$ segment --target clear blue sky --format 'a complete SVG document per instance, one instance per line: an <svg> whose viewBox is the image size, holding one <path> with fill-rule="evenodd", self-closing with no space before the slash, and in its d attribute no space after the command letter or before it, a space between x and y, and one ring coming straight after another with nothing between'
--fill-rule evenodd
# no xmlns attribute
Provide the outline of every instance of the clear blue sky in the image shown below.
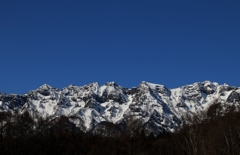
<svg viewBox="0 0 240 155"><path fill-rule="evenodd" d="M81 86L93 82L98 82L102 84L109 81L114 81L124 87L131 87L136 86L142 81L163 84L170 88L176 87L200 81L208 80L240 87L240 0L144 0L67 0L0 0L0 92L23 94L46 83L60 89L70 84Z"/></svg>

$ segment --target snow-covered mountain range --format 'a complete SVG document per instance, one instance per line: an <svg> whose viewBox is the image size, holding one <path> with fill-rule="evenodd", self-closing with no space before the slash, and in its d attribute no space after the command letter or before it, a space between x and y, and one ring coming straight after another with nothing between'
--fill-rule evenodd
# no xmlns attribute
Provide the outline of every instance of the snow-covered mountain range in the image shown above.
<svg viewBox="0 0 240 155"><path fill-rule="evenodd" d="M110 122L114 124L117 124L126 122L133 118L141 120L145 127L150 131L156 134L164 131L171 132L178 128L182 116L186 114L196 114L198 111L205 110L216 101L229 105L234 106L240 103L240 88L227 85L228 84L219 85L218 83L207 81L199 82L173 89L169 89L163 85L155 84L143 81L137 87L129 88L124 88L114 82L108 82L101 86L97 82L82 86L76 86L70 85L60 90L45 84L35 90L33 90L23 95L10 94L0 93L0 111L16 111L20 113L27 111L37 114L43 117L58 117L62 115L73 118L71 121L80 127L84 126L84 130L88 131L100 124L104 122Z"/></svg>

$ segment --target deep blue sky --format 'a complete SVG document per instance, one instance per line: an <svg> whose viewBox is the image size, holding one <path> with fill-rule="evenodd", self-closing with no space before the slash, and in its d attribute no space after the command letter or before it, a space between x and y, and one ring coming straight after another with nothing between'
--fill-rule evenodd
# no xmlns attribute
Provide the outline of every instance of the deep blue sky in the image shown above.
<svg viewBox="0 0 240 155"><path fill-rule="evenodd" d="M94 82L104 83L110 81L114 81L125 87L137 86L142 80L165 85L171 88L200 81L209 80L217 82L221 84L225 83L236 86L240 86L240 0L204 0L200 1L190 0L100 0L28 0L0 0L0 92L23 94L46 83L60 89L70 84L77 85L82 85Z"/></svg>

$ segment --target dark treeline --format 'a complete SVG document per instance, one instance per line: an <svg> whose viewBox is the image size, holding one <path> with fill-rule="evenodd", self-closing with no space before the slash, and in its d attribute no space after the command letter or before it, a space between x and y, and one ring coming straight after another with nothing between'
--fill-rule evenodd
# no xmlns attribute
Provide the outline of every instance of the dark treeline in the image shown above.
<svg viewBox="0 0 240 155"><path fill-rule="evenodd" d="M54 120L38 118L38 122L33 120L29 113L25 113L21 115L14 115L10 113L0 113L0 120L1 124L0 135L0 154L39 154L43 155L48 154L66 154L101 155L151 155L153 154L166 155L235 155L240 154L240 113L230 109L226 114L222 115L222 107L218 104L213 104L207 111L195 116L186 116L181 129L171 134L166 133L158 136L146 135L144 130L135 127L137 123L133 121L127 125L119 132L119 125L109 124L105 124L106 132L111 132L118 131L114 136L104 136L101 134L96 134L84 133L70 121L68 117L61 117Z"/></svg>

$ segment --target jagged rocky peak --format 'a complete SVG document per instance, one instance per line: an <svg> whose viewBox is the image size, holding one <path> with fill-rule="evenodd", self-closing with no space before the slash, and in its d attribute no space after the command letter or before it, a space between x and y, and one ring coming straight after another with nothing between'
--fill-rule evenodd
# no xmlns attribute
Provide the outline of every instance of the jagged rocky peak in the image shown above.
<svg viewBox="0 0 240 155"><path fill-rule="evenodd" d="M81 98L85 97L83 98L87 99L85 98L91 98L93 96L97 95L99 90L99 84L96 82L88 84L87 85L79 86L70 85L64 88L63 88L61 92L67 96L73 96Z"/></svg>
<svg viewBox="0 0 240 155"><path fill-rule="evenodd" d="M139 85L138 87L147 89L152 88L150 89L155 89L156 85L156 84L151 83L144 81L142 81Z"/></svg>
<svg viewBox="0 0 240 155"><path fill-rule="evenodd" d="M99 92L100 90L100 94L103 94L104 92L108 93L115 92L122 92L123 88L115 82L106 82L102 87L101 85Z"/></svg>
<svg viewBox="0 0 240 155"><path fill-rule="evenodd" d="M97 82L92 82L94 83L91 83L87 86L97 89L99 88L99 83Z"/></svg>
<svg viewBox="0 0 240 155"><path fill-rule="evenodd" d="M144 81L143 81L139 84L138 89L146 91L150 91L149 90L153 91L162 95L168 96L171 95L171 91L166 87L164 85L156 84Z"/></svg>
<svg viewBox="0 0 240 155"><path fill-rule="evenodd" d="M87 85L84 85L83 88L85 91L97 93L99 88L99 84L96 82L92 83L91 83Z"/></svg>
<svg viewBox="0 0 240 155"><path fill-rule="evenodd" d="M219 84L215 82L205 81L201 83L203 88L204 92L205 93L209 95L210 94L214 94L212 93L216 92L217 88L219 85Z"/></svg>
<svg viewBox="0 0 240 155"><path fill-rule="evenodd" d="M72 84L70 84L66 87L64 88L73 89L75 87L77 87Z"/></svg>
<svg viewBox="0 0 240 155"><path fill-rule="evenodd" d="M164 85L156 84L144 81L142 81L139 85L139 87L147 87L152 89L161 88L159 87L166 88Z"/></svg>
<svg viewBox="0 0 240 155"><path fill-rule="evenodd" d="M107 82L102 86L100 87L100 91L99 89L101 95L104 93L118 92L122 92L122 87L116 83L114 82Z"/></svg>
<svg viewBox="0 0 240 155"><path fill-rule="evenodd" d="M183 95L186 97L190 97L190 98L199 96L199 97L203 95L200 93L203 93L207 95L214 94L212 93L216 92L218 85L217 83L208 81L203 81L205 82L198 82L188 85L181 87Z"/></svg>
<svg viewBox="0 0 240 155"><path fill-rule="evenodd" d="M127 102L126 96L125 92L122 87L117 84L118 83L112 82L108 82L106 83L102 86L99 89L99 96L98 101L101 103L106 102L112 100L116 102L123 103Z"/></svg>
<svg viewBox="0 0 240 155"><path fill-rule="evenodd" d="M148 86L148 82L144 81L141 81L139 85L140 86Z"/></svg>
<svg viewBox="0 0 240 155"><path fill-rule="evenodd" d="M108 86L112 86L116 87L119 86L116 82L112 81L113 82L107 82L103 85Z"/></svg>
<svg viewBox="0 0 240 155"><path fill-rule="evenodd" d="M239 89L239 88L234 86L230 86L225 83L223 85L219 86L219 92L220 94L225 92L228 91L226 92L230 91Z"/></svg>
<svg viewBox="0 0 240 155"><path fill-rule="evenodd" d="M80 89L80 87L72 85L71 83L70 85L69 85L61 90L61 93L67 96L71 95L69 96L71 96L77 93L78 93L78 92Z"/></svg>
<svg viewBox="0 0 240 155"><path fill-rule="evenodd" d="M53 94L54 91L58 91L58 89L46 84L45 84L41 86L35 90L31 91L34 92L35 92L39 93L44 96L48 96L52 94Z"/></svg>
<svg viewBox="0 0 240 155"><path fill-rule="evenodd" d="M47 84L43 84L43 85L36 89L39 90L58 90L58 89Z"/></svg>
<svg viewBox="0 0 240 155"><path fill-rule="evenodd" d="M137 90L139 91L146 92L150 91L148 90L152 88L150 86L151 84L145 81L143 81L138 85Z"/></svg>

